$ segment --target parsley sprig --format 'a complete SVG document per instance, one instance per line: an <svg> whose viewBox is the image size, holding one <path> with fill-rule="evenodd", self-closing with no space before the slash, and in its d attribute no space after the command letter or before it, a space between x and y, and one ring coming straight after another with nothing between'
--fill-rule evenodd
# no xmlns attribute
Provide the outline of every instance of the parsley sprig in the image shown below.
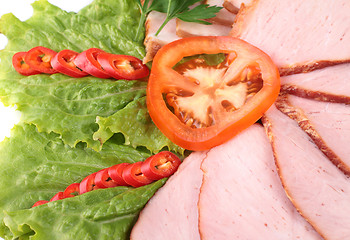
<svg viewBox="0 0 350 240"><path fill-rule="evenodd" d="M202 4L198 5L193 8L189 7L202 0L154 0L150 2L150 0L145 0L142 5L141 0L137 0L137 4L138 4L141 12L141 16L138 28L137 35L138 40L142 37L141 30L147 16L151 11L155 11L159 12L166 13L166 18L155 34L157 36L167 23L173 18L177 18L183 21L199 23L208 25L212 24L204 20L215 17L218 12L223 8L215 6L210 6L207 4Z"/></svg>

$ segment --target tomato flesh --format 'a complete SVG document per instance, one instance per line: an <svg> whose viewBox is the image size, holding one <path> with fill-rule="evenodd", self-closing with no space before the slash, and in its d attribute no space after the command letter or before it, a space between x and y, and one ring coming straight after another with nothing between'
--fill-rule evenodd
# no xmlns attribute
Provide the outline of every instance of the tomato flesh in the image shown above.
<svg viewBox="0 0 350 240"><path fill-rule="evenodd" d="M80 69L74 64L74 60L78 55L79 53L68 49L64 49L56 54L51 60L51 64L54 69L59 72L72 77L78 78L83 77L88 75L89 74Z"/></svg>
<svg viewBox="0 0 350 240"><path fill-rule="evenodd" d="M123 178L123 172L126 167L130 165L129 163L123 163L119 164L112 166L108 168L108 173L111 179L119 186L126 186L128 185Z"/></svg>
<svg viewBox="0 0 350 240"><path fill-rule="evenodd" d="M81 69L85 72L93 76L100 78L106 79L111 77L101 66L101 65L97 60L98 55L102 53L104 53L104 51L98 48L91 48L86 50L81 53L75 58L74 63L77 67Z"/></svg>
<svg viewBox="0 0 350 240"><path fill-rule="evenodd" d="M143 79L149 75L149 70L147 66L143 64L141 60L135 57L127 55L112 54L104 52L105 53L100 53L97 57L98 62L99 62L104 70L111 76L116 79L123 79L130 80Z"/></svg>
<svg viewBox="0 0 350 240"><path fill-rule="evenodd" d="M147 177L143 174L141 170L141 166L143 162L136 162L125 167L125 168L123 171L122 176L125 182L129 185L135 187L140 187L148 184L152 182L152 180Z"/></svg>
<svg viewBox="0 0 350 240"><path fill-rule="evenodd" d="M147 89L147 107L154 123L172 142L186 149L199 151L209 149L225 142L246 128L254 124L273 103L277 97L280 89L279 74L278 70L268 55L244 41L233 37L224 36L216 37L191 37L178 40L166 45L159 50L154 59ZM215 66L206 66L201 63L197 65L194 61L175 67L177 63L185 57L201 54L217 54L222 52L227 56L225 62Z"/></svg>
<svg viewBox="0 0 350 240"><path fill-rule="evenodd" d="M59 72L53 68L51 64L51 59L58 53L50 49L45 47L39 46L33 48L29 50L25 56L25 62L33 69L42 73L53 74Z"/></svg>
<svg viewBox="0 0 350 240"><path fill-rule="evenodd" d="M141 170L144 175L150 179L154 180L158 180L163 178L168 177L175 173L181 163L181 160L174 154L168 151L163 151L159 153L148 158L143 162L141 166Z"/></svg>
<svg viewBox="0 0 350 240"><path fill-rule="evenodd" d="M13 66L17 72L21 74L21 75L28 76L42 73L38 71L31 68L25 61L25 57L27 53L28 52L17 52L17 53L13 55L12 62Z"/></svg>

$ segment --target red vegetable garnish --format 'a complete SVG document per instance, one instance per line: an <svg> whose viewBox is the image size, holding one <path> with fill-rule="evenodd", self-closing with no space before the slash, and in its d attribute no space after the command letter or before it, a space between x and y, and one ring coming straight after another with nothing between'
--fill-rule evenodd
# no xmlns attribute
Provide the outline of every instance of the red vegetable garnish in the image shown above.
<svg viewBox="0 0 350 240"><path fill-rule="evenodd" d="M30 67L25 61L25 54L26 56L27 52L17 52L17 53L13 55L12 62L13 66L17 72L21 74L21 75L28 76L42 73L40 72L35 70Z"/></svg>
<svg viewBox="0 0 350 240"><path fill-rule="evenodd" d="M127 163L121 163L108 168L108 173L112 180L119 186L126 186L128 185L123 178L122 174L124 169L131 164Z"/></svg>
<svg viewBox="0 0 350 240"><path fill-rule="evenodd" d="M145 78L149 75L149 70L147 66L143 64L141 60L135 57L128 55L123 55L113 54L102 52L97 57L98 62L99 62L104 70L111 76L116 79L120 79L133 80Z"/></svg>
<svg viewBox="0 0 350 240"><path fill-rule="evenodd" d="M104 71L100 64L97 60L97 58L99 54L104 52L103 50L96 48L91 48L89 49L84 51L77 56L74 61L75 65L84 71L88 73L93 76L100 78L110 78L111 76Z"/></svg>
<svg viewBox="0 0 350 240"><path fill-rule="evenodd" d="M81 181L81 182L79 186L79 194L82 194L93 190L98 188L95 184L95 177L97 173L97 172L94 173L89 175Z"/></svg>
<svg viewBox="0 0 350 240"><path fill-rule="evenodd" d="M34 207L42 205L47 203L50 201L44 200L40 200L36 202L32 207Z"/></svg>
<svg viewBox="0 0 350 240"><path fill-rule="evenodd" d="M58 200L64 199L64 197L63 192L58 192L57 194L53 196L50 200L50 202Z"/></svg>
<svg viewBox="0 0 350 240"><path fill-rule="evenodd" d="M79 195L79 189L80 183L74 183L70 185L64 190L63 195L64 198L73 197L77 195Z"/></svg>
<svg viewBox="0 0 350 240"><path fill-rule="evenodd" d="M98 171L95 177L95 185L99 188L106 188L115 187L119 185L114 181L112 179L109 175L108 170L108 168Z"/></svg>
<svg viewBox="0 0 350 240"><path fill-rule="evenodd" d="M52 74L57 72L56 70L52 68L51 63L51 59L58 53L48 48L40 46L33 48L29 50L25 56L25 63L26 63L33 69L42 73Z"/></svg>
<svg viewBox="0 0 350 240"><path fill-rule="evenodd" d="M141 171L141 166L143 162L137 162L132 164L131 164L128 166L123 170L122 176L125 182L131 186L136 187L138 187L146 185L154 181L150 179L144 175Z"/></svg>
<svg viewBox="0 0 350 240"><path fill-rule="evenodd" d="M66 49L57 53L51 60L51 64L53 68L59 72L72 77L78 78L83 77L88 75L89 74L85 72L77 67L74 62L75 58L77 57L79 53L68 49Z"/></svg>
<svg viewBox="0 0 350 240"><path fill-rule="evenodd" d="M141 170L144 175L150 179L154 180L158 180L163 178L168 177L175 173L181 163L181 160L174 154L168 151L164 151L148 158L143 162L141 166Z"/></svg>

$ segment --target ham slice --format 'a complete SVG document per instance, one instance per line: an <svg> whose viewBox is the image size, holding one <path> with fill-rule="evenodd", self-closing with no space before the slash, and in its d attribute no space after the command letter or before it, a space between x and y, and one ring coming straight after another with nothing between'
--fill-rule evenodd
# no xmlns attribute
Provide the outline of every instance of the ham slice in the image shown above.
<svg viewBox="0 0 350 240"><path fill-rule="evenodd" d="M203 173L200 169L201 162L206 156L206 152L195 152L188 156L180 166L178 170L156 194L147 204L141 212L138 220L132 230L130 240L150 239L155 240L165 240L163 239L180 240L188 239L195 240L200 239L198 228L198 211L197 206Z"/></svg>
<svg viewBox="0 0 350 240"><path fill-rule="evenodd" d="M338 103L333 103L318 101L290 95L286 95L280 98L276 104L281 111L285 113L293 119L297 121L299 125L304 131L308 133L315 143L329 159L345 173L350 175L350 149L349 145L350 139L350 105Z"/></svg>
<svg viewBox="0 0 350 240"><path fill-rule="evenodd" d="M229 11L233 13L237 14L239 10L243 3L246 6L250 4L254 1L252 0L225 0L223 4L224 7Z"/></svg>
<svg viewBox="0 0 350 240"><path fill-rule="evenodd" d="M308 73L295 74L293 75L282 77L281 78L282 89L286 92L296 95L326 101L344 103L350 104L350 83L349 85L350 77L350 64L347 63L321 69Z"/></svg>
<svg viewBox="0 0 350 240"><path fill-rule="evenodd" d="M211 150L202 164L204 175L199 202L199 228L201 235L201 239L219 240L226 239L276 239L280 240L301 239L322 239L296 210L286 195L279 179L275 165L271 146L262 126L255 124L230 141Z"/></svg>
<svg viewBox="0 0 350 240"><path fill-rule="evenodd" d="M272 143L277 166L283 184L288 195L291 199L295 206L300 212L314 227L325 239L338 240L350 239L350 179L341 172L317 147L310 138L297 124L297 123L273 107L265 114L264 123Z"/></svg>
<svg viewBox="0 0 350 240"><path fill-rule="evenodd" d="M288 1L272 0L256 0L248 7L241 9L237 16L232 30L231 35L243 39L267 53L273 60L280 69L281 75L285 75L300 72L310 71L319 68L342 62L348 62L350 59L350 34L349 30L350 22L350 1L346 0L334 0L331 4L327 1L311 0L307 1L301 0Z"/></svg>
<svg viewBox="0 0 350 240"><path fill-rule="evenodd" d="M208 21L214 23L229 26L231 27L234 21L236 14L233 13L224 8L220 10L220 11L214 18L208 19ZM211 6L217 6L222 7L225 1L223 0L207 0L203 2Z"/></svg>
<svg viewBox="0 0 350 240"><path fill-rule="evenodd" d="M178 19L176 19L176 32L177 36L181 37L181 38L197 36L228 36L231 30L231 26L227 26L218 24L206 25L198 23L188 22L182 21Z"/></svg>

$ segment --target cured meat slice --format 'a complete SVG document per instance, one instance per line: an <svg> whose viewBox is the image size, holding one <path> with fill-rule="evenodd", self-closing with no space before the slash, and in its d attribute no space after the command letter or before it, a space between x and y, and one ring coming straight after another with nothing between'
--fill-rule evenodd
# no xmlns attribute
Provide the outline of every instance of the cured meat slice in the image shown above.
<svg viewBox="0 0 350 240"><path fill-rule="evenodd" d="M282 90L295 95L316 99L333 102L337 102L350 104L350 64L342 64L317 70L310 73L304 73L281 77Z"/></svg>
<svg viewBox="0 0 350 240"><path fill-rule="evenodd" d="M147 17L145 25L146 29L146 33L145 37L144 44L146 48L146 55L143 60L144 63L151 61L159 49L166 44L179 39L175 32L176 26L176 20L174 19L170 20L158 35L156 36L157 31L166 18L166 14L154 11L151 11Z"/></svg>
<svg viewBox="0 0 350 240"><path fill-rule="evenodd" d="M298 122L299 126L312 138L315 143L328 158L346 174L350 175L350 149L349 145L350 139L350 105L318 101L290 95L286 95L282 98L280 98L276 105L280 110Z"/></svg>
<svg viewBox="0 0 350 240"><path fill-rule="evenodd" d="M199 228L202 239L218 240L227 239L276 239L280 240L301 239L322 239L297 211L287 197L282 186L275 167L272 149L263 127L257 124L244 131L228 142L210 150L202 164L204 174L199 201Z"/></svg>
<svg viewBox="0 0 350 240"><path fill-rule="evenodd" d="M208 19L208 21L214 23L229 26L231 27L234 21L236 14L233 13L224 8L220 10L220 11L214 18ZM207 0L203 3L210 5L211 6L217 6L222 7L225 1L223 0Z"/></svg>
<svg viewBox="0 0 350 240"><path fill-rule="evenodd" d="M247 5L248 5L254 0L225 0L223 4L224 7L229 11L233 13L237 14L242 4Z"/></svg>
<svg viewBox="0 0 350 240"><path fill-rule="evenodd" d="M307 1L301 0L288 1L272 0L258 0L253 2L249 7L241 9L235 20L231 34L233 36L238 37L252 44L269 54L281 71L281 75L285 75L300 72L309 71L336 63L349 61L350 57L350 34L348 26L350 26L350 1L346 0L334 0L331 5L327 1L311 0Z"/></svg>
<svg viewBox="0 0 350 240"><path fill-rule="evenodd" d="M168 239L175 240L181 240L188 239L195 240L200 239L198 228L198 211L197 207L200 189L203 174L200 169L201 161L206 157L206 152L195 152L188 156L180 166L178 170L154 196L147 204L141 212L138 220L131 233L130 239L135 240L145 239L160 240Z"/></svg>
<svg viewBox="0 0 350 240"><path fill-rule="evenodd" d="M265 114L264 123L272 143L277 166L283 184L288 195L296 207L300 212L314 227L325 239L338 240L350 239L350 179L339 170L317 147L306 133L298 126L296 122L273 107Z"/></svg>
<svg viewBox="0 0 350 240"><path fill-rule="evenodd" d="M198 23L188 22L182 21L178 19L176 19L176 35L182 38L186 37L201 36L228 36L231 30L231 26L227 26L218 24L206 25Z"/></svg>

